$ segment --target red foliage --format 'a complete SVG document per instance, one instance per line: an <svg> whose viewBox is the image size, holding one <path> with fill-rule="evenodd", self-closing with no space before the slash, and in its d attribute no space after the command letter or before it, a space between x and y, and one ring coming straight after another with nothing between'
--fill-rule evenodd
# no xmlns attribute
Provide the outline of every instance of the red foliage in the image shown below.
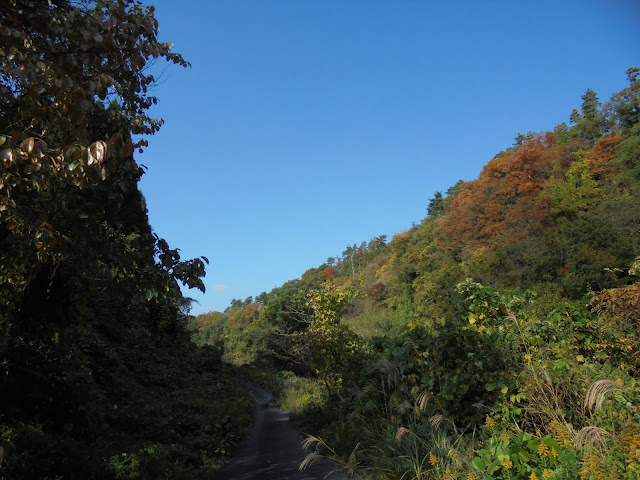
<svg viewBox="0 0 640 480"><path fill-rule="evenodd" d="M332 267L327 267L320 272L320 276L325 279L327 279L334 278L336 274L335 269Z"/></svg>

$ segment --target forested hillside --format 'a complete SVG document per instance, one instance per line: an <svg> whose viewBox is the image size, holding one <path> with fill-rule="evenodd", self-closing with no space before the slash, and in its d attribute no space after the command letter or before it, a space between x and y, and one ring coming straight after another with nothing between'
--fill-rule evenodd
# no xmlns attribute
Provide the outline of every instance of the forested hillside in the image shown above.
<svg viewBox="0 0 640 480"><path fill-rule="evenodd" d="M513 145L490 160L475 181L457 183L445 193L437 192L428 203L426 218L388 241L385 236L347 247L340 258L334 258L273 290L245 300L234 300L227 310L200 315L192 320L195 342L223 348L227 361L251 366L256 377L268 378L318 446L318 453L342 458L346 469L365 478L392 479L404 478L637 479L640 472L640 281L640 68L628 69L628 85L603 105L594 91L587 90L578 109L550 132L520 134Z"/></svg>
<svg viewBox="0 0 640 480"><path fill-rule="evenodd" d="M186 261L150 228L144 199L137 186L143 171L136 160L148 142L145 138L159 129L163 121L149 117L148 108L158 100L150 94L155 81L148 68L155 58L187 67L183 57L170 51L172 45L157 41L158 26L152 10L132 1L76 1L6 0L0 10L0 479L180 478L185 473L220 461L242 434L252 412L220 365L220 356L212 349L196 349L185 330L190 303L180 292L179 283L204 290L205 257Z"/></svg>

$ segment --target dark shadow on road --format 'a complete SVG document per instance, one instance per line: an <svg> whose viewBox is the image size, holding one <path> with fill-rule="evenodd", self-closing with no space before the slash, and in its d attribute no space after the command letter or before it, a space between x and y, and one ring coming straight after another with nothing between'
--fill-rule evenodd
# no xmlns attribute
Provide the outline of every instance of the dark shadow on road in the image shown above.
<svg viewBox="0 0 640 480"><path fill-rule="evenodd" d="M302 470L298 469L306 454L302 447L303 437L290 426L288 414L274 404L271 394L243 380L242 385L256 402L256 418L239 449L215 475L213 480L316 480L320 479L335 480L347 480L343 474L331 471L337 467L328 460L322 459Z"/></svg>

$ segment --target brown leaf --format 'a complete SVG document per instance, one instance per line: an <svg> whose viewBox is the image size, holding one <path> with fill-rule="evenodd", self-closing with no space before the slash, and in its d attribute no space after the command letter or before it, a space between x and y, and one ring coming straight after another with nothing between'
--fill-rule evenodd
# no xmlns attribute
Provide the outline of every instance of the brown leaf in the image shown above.
<svg viewBox="0 0 640 480"><path fill-rule="evenodd" d="M107 152L107 144L103 141L97 141L89 146L89 155L99 163L103 162L106 156Z"/></svg>
<svg viewBox="0 0 640 480"><path fill-rule="evenodd" d="M26 139L21 143L20 147L22 151L27 153L28 154L32 153L34 146L34 137L30 137Z"/></svg>

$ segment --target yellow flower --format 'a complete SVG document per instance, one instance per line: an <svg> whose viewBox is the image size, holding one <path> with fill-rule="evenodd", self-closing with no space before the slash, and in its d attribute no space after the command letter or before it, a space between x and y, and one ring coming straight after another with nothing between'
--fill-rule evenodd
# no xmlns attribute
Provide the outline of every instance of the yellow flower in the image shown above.
<svg viewBox="0 0 640 480"><path fill-rule="evenodd" d="M438 463L438 459L437 458L433 452L430 452L429 455L429 463L433 466L434 466Z"/></svg>
<svg viewBox="0 0 640 480"><path fill-rule="evenodd" d="M544 442L541 442L538 448L537 452L540 456L544 456L548 454L549 453L549 449L547 446Z"/></svg>
<svg viewBox="0 0 640 480"><path fill-rule="evenodd" d="M488 415L486 417L485 423L485 427L490 428L495 427L496 425L496 423L494 419Z"/></svg>
<svg viewBox="0 0 640 480"><path fill-rule="evenodd" d="M532 355L530 354L525 354L524 356L524 360L525 364L529 365L531 363L532 359Z"/></svg>
<svg viewBox="0 0 640 480"><path fill-rule="evenodd" d="M506 469L508 470L512 468L513 466L513 465L508 456L505 456L504 460L502 462L502 466Z"/></svg>
<svg viewBox="0 0 640 480"><path fill-rule="evenodd" d="M557 459L559 455L555 448L552 448L551 453L550 451L550 456L554 458L555 459Z"/></svg>
<svg viewBox="0 0 640 480"><path fill-rule="evenodd" d="M571 435L569 431L566 426L555 420L553 420L549 426L551 430L555 431L556 435L556 439L562 447L568 447L572 446L572 440Z"/></svg>
<svg viewBox="0 0 640 480"><path fill-rule="evenodd" d="M551 475L550 474L548 470L548 469L545 468L543 471L542 476L543 478L548 479L549 479Z"/></svg>
<svg viewBox="0 0 640 480"><path fill-rule="evenodd" d="M467 478L467 480L476 480L476 479L475 475L471 472L469 472Z"/></svg>
<svg viewBox="0 0 640 480"><path fill-rule="evenodd" d="M509 436L506 430L503 430L501 433L500 437L502 441L506 441L505 442L509 440Z"/></svg>
<svg viewBox="0 0 640 480"><path fill-rule="evenodd" d="M538 478L535 472L532 472L530 476L529 475L529 480L538 480Z"/></svg>
<svg viewBox="0 0 640 480"><path fill-rule="evenodd" d="M454 460L457 456L457 451L456 453L455 449L451 448L449 452L448 453L449 457L454 458Z"/></svg>
<svg viewBox="0 0 640 480"><path fill-rule="evenodd" d="M580 473L581 478L590 478L594 477L599 478L604 478L605 471L602 466L601 461L593 447L591 447L586 454L583 459L582 463L582 467L579 473Z"/></svg>

